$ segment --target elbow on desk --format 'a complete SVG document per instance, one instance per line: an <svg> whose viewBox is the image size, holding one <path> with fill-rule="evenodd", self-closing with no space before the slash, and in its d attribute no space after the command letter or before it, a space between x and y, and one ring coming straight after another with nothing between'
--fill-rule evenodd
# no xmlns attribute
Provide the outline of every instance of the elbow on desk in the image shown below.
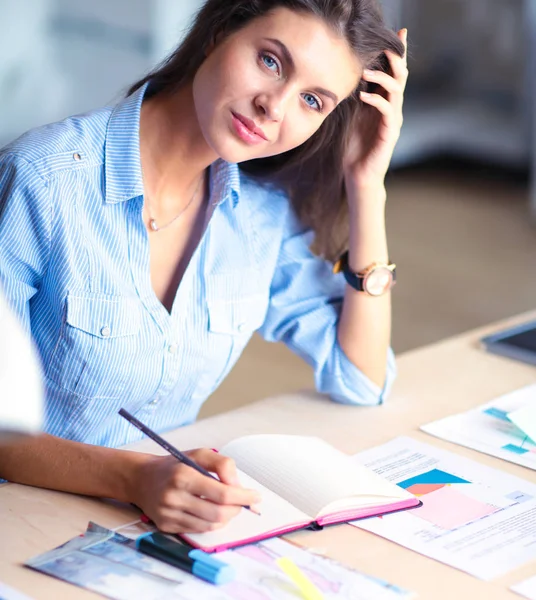
<svg viewBox="0 0 536 600"><path fill-rule="evenodd" d="M329 374L319 372L316 382L317 391L328 395L332 401L342 404L360 406L375 406L383 404L389 397L397 372L395 359L393 351L389 348L388 352L386 373L384 383L381 387L372 381L347 358L341 348L336 355L336 360Z"/></svg>
<svg viewBox="0 0 536 600"><path fill-rule="evenodd" d="M375 394L368 393L364 394L360 394L359 391L353 393L349 395L343 393L335 392L330 393L329 396L330 400L336 403L360 407L381 406L387 399L387 395L385 394L383 389L378 388L379 391Z"/></svg>
<svg viewBox="0 0 536 600"><path fill-rule="evenodd" d="M329 389L322 389L322 386L317 386L318 391L327 395L333 402L341 404L356 406L378 406L384 404L389 396L394 378L394 374L388 373L383 387L378 386L363 374L361 374L359 382L346 382L341 379L334 385L329 386Z"/></svg>

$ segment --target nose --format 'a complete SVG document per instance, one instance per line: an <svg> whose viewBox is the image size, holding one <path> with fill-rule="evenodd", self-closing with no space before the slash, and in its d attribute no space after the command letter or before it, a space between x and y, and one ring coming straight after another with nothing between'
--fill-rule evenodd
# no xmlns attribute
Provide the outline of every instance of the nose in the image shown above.
<svg viewBox="0 0 536 600"><path fill-rule="evenodd" d="M288 91L284 89L271 92L264 92L257 95L255 99L255 104L258 111L268 120L276 122L281 122L285 115L290 95Z"/></svg>

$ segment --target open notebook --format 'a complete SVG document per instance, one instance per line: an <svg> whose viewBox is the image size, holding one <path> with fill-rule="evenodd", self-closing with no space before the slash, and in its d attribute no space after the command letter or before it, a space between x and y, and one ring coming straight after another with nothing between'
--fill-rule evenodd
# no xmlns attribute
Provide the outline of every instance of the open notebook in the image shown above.
<svg viewBox="0 0 536 600"><path fill-rule="evenodd" d="M421 502L409 492L387 481L370 470L351 462L350 458L319 438L285 435L254 435L236 439L223 447L219 452L234 459L238 468L240 481L244 487L259 490L263 499L262 503L258 506L261 516L244 509L228 525L217 531L200 534L186 534L181 536L191 544L208 552L219 551L312 526L318 527L368 517L419 506Z"/></svg>

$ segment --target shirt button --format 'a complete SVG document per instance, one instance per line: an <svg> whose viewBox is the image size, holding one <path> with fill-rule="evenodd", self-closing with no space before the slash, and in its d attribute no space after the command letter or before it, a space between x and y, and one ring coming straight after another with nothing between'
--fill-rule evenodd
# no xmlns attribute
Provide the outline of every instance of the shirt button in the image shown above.
<svg viewBox="0 0 536 600"><path fill-rule="evenodd" d="M168 352L173 355L177 353L177 345L173 344L168 347Z"/></svg>
<svg viewBox="0 0 536 600"><path fill-rule="evenodd" d="M81 155L78 153L74 153L73 155L73 159L76 161L81 161Z"/></svg>
<svg viewBox="0 0 536 600"><path fill-rule="evenodd" d="M242 333L243 332L246 330L246 323L240 323L237 328L238 332Z"/></svg>
<svg viewBox="0 0 536 600"><path fill-rule="evenodd" d="M111 330L109 326L104 326L100 331L102 337L106 338L110 337L111 333Z"/></svg>
<svg viewBox="0 0 536 600"><path fill-rule="evenodd" d="M153 406L158 404L160 400L158 397L156 397L148 403L151 405L153 405Z"/></svg>

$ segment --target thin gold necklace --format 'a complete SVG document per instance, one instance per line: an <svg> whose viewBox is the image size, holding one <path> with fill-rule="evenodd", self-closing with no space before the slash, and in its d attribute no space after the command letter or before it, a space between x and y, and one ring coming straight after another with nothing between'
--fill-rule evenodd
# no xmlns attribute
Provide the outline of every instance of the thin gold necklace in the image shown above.
<svg viewBox="0 0 536 600"><path fill-rule="evenodd" d="M152 231L157 232L167 228L173 224L189 207L193 202L196 197L202 182L204 179L204 172L200 177L198 183L194 192L192 196L188 202L172 220L166 224L161 226L157 224L156 219L152 216L148 198L147 199L147 210L149 217L149 227Z"/></svg>

